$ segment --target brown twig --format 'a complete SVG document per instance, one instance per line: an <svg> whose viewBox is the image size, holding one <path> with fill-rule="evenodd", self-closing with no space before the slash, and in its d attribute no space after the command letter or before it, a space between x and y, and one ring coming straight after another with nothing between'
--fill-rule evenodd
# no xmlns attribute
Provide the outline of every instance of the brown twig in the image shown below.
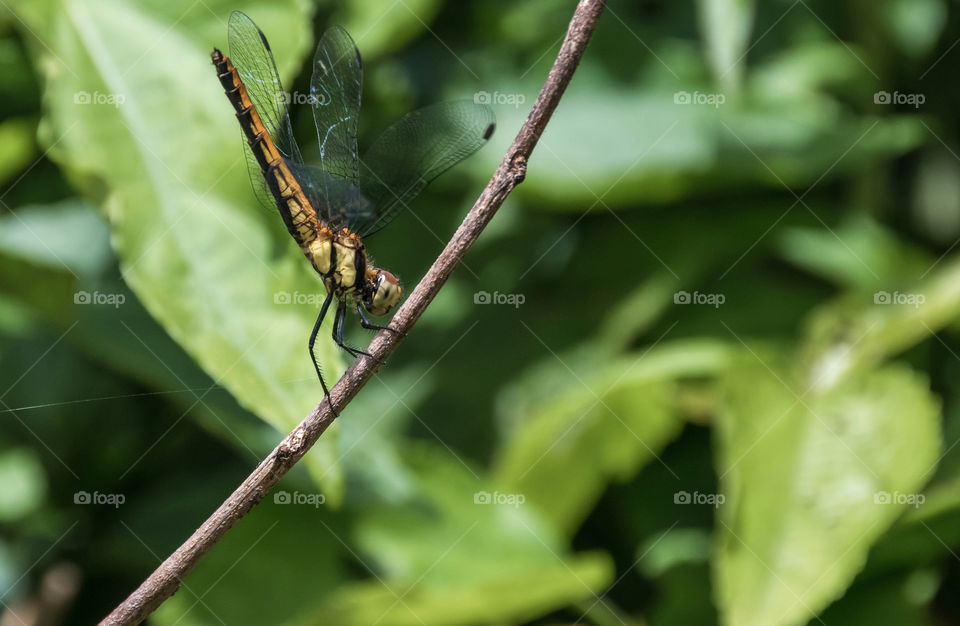
<svg viewBox="0 0 960 626"><path fill-rule="evenodd" d="M330 405L342 410L375 373L378 366L390 355L436 295L456 266L516 185L523 181L526 173L527 160L540 137L578 65L605 4L605 0L580 0L559 53L529 115L492 178L436 261L394 316L389 326L399 333L380 332L367 348L371 356L358 358L331 391L331 403L321 402L259 465L215 512L128 597L100 623L107 625L134 624L142 621L178 589L183 577L229 530L237 521L247 514L313 445L335 418Z"/></svg>

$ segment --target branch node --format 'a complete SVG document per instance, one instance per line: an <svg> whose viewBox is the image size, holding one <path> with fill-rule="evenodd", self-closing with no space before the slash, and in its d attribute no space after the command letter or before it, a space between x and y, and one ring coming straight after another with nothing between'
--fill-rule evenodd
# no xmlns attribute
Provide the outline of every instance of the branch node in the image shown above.
<svg viewBox="0 0 960 626"><path fill-rule="evenodd" d="M280 459L286 459L295 456L303 447L306 436L306 430L301 424L287 437L283 441L278 448L277 455Z"/></svg>
<svg viewBox="0 0 960 626"><path fill-rule="evenodd" d="M527 165L527 157L523 154L516 154L512 160L510 168L513 179L513 186L518 185L524 181L526 175Z"/></svg>

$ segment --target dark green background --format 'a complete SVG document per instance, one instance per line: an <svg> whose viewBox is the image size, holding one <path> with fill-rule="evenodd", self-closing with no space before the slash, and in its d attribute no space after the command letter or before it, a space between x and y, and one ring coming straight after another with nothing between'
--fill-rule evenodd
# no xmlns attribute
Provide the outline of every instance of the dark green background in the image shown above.
<svg viewBox="0 0 960 626"><path fill-rule="evenodd" d="M529 163L528 174L397 352L279 490L326 499L324 505L283 504L270 495L207 556L151 621L158 624L278 623L383 624L567 623L618 624L960 624L960 474L955 381L960 370L960 147L957 134L958 5L948 0L611 2L564 99ZM361 146L406 111L441 100L496 93L497 132L488 147L432 185L392 227L365 242L373 259L413 288L491 175L541 87L574 8L572 1L498 2L156 2L23 0L0 8L0 610L27 623L50 581L65 580L64 623L90 623L106 614L195 529L321 396L304 346L317 306L275 304L279 291L322 296L322 287L274 214L257 206L245 177L238 130L208 59L213 46L226 47L226 19L233 8L248 13L269 36L288 90L307 92L313 45L328 23L347 26L365 59ZM310 110L291 110L305 156L316 153ZM334 378L346 366L324 331L318 353ZM123 495L121 506L75 503L78 492ZM474 303L479 292L521 295L521 306ZM123 300L121 305L75 303L80 291ZM351 317L348 333L356 346L370 340ZM482 491L522 504L476 504ZM682 291L716 303L683 304ZM881 93L898 94L902 103L883 104Z"/></svg>

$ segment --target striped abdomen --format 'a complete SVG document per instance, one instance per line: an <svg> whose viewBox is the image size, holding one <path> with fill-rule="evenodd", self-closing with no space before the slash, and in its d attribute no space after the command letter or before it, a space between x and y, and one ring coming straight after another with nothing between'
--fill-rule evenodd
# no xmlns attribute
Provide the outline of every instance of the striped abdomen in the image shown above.
<svg viewBox="0 0 960 626"><path fill-rule="evenodd" d="M236 116L276 203L278 209L290 233L306 253L322 227L315 210L307 199L300 186L282 157L264 125L233 63L218 50L214 49L212 59L225 93L236 111Z"/></svg>

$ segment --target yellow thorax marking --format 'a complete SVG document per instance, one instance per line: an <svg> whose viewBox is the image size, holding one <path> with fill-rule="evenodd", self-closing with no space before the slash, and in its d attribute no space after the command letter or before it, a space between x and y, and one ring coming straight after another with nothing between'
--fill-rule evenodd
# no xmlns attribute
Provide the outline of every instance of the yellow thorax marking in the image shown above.
<svg viewBox="0 0 960 626"><path fill-rule="evenodd" d="M348 289L354 286L356 282L356 275L355 256L358 252L357 248L345 246L339 241L335 241L333 245L336 252L336 267L335 271L336 279L336 283L343 288Z"/></svg>
<svg viewBox="0 0 960 626"><path fill-rule="evenodd" d="M309 244L308 250L310 259L316 270L319 274L324 275L329 274L331 263L331 255L332 245L329 231L321 231L320 236Z"/></svg>

